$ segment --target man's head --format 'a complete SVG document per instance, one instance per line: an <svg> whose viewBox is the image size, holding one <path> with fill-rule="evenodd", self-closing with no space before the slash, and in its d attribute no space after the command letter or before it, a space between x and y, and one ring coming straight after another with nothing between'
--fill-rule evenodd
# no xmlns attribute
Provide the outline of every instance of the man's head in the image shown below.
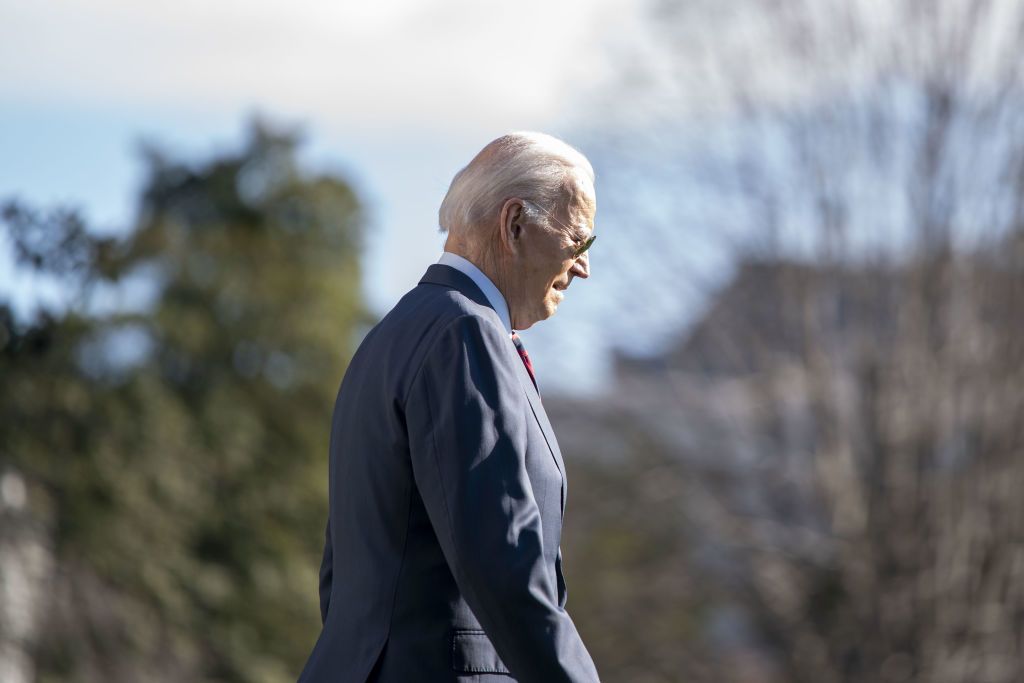
<svg viewBox="0 0 1024 683"><path fill-rule="evenodd" d="M489 143L453 180L439 211L440 228L448 233L446 249L469 259L490 277L506 299L514 329L525 329L554 313L573 277L589 277L589 256L584 249L592 233L596 208L593 167L581 153L553 136L528 132L507 134Z"/></svg>

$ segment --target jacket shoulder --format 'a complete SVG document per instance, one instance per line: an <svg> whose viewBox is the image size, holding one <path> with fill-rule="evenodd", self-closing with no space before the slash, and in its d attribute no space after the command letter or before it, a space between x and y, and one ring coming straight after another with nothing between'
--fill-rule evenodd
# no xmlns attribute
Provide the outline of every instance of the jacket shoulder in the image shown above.
<svg viewBox="0 0 1024 683"><path fill-rule="evenodd" d="M382 326L386 324L408 331L412 328L422 326L441 330L460 318L471 317L477 318L502 328L502 323L496 312L488 305L468 294L456 288L432 283L420 283L402 298L380 323Z"/></svg>

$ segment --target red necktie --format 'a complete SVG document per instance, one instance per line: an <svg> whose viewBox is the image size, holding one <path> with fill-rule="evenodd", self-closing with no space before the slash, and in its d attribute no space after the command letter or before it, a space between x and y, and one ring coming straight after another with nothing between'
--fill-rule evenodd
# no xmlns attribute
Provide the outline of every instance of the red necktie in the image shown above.
<svg viewBox="0 0 1024 683"><path fill-rule="evenodd" d="M535 386L539 393L532 364L528 354L521 340L517 334L513 332L511 337L520 357L522 360Z"/></svg>

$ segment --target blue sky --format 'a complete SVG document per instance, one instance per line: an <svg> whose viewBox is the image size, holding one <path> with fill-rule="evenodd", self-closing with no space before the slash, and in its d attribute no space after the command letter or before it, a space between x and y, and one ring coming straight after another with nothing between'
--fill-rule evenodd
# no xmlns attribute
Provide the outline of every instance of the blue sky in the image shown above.
<svg viewBox="0 0 1024 683"><path fill-rule="evenodd" d="M306 0L181 0L169 5L127 0L0 0L0 197L18 196L39 207L76 206L98 229L120 231L131 225L141 169L134 146L147 138L185 159L200 159L240 143L248 119L255 114L305 131L305 166L341 174L357 188L369 211L364 290L371 309L382 315L411 287L442 250L435 214L451 178L486 142L510 130L541 130L559 135L592 157L598 174L597 240L591 252L592 278L574 284L556 316L523 333L543 388L584 394L609 386L611 346L651 352L672 338L728 273L728 242L745 238L728 227L748 223L760 233L760 215L742 216L743 206L701 188L698 142L713 150L717 135L734 147L742 130L730 110L728 70L716 72L707 55L744 63L742 84L760 100L812 109L833 72L825 66L797 77L769 58L745 62L745 46L768 44L772 23L753 13L713 13L694 5L693 14L663 26L651 20L649 3L630 0L525 0L502 4L468 0L381 0L359 4ZM37 301L58 301L63 292L41 280L14 273L0 242L0 286L23 312ZM793 228L796 243L815 232L798 220Z"/></svg>
<svg viewBox="0 0 1024 683"><path fill-rule="evenodd" d="M119 0L64 0L54 3L0 0L0 196L17 196L39 206L76 205L98 229L117 231L130 226L141 169L134 147L140 139L150 139L187 158L200 158L240 141L247 118L257 112L283 124L300 124L306 132L305 158L310 166L342 173L358 188L370 210L365 289L371 308L383 314L439 255L442 243L436 229L436 209L453 174L488 141L509 130L537 129L563 136L571 142L583 121L592 129L596 123L586 97L615 76L614 44L640 25L640 6L627 0L569 0L557 3L528 0L511 5L449 0L426 5L408 0L384 0L356 5L320 2L180 2L165 6ZM595 322L586 319L594 305L575 307L570 295L557 316L523 335L539 366L552 368L545 379L551 387L581 392L601 385L608 369L602 346L591 342ZM60 299L61 293L41 281L11 273L9 256L0 244L0 285L24 311L35 301Z"/></svg>

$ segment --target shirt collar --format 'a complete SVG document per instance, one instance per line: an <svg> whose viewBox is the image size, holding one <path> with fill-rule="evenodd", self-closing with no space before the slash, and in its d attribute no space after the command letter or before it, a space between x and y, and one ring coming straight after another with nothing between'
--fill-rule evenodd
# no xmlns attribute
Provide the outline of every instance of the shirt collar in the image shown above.
<svg viewBox="0 0 1024 683"><path fill-rule="evenodd" d="M437 263L455 268L471 278L483 293L492 307L498 314L505 326L507 332L511 334L512 330L509 312L505 298L489 278L475 265L470 261L459 255L444 251Z"/></svg>

